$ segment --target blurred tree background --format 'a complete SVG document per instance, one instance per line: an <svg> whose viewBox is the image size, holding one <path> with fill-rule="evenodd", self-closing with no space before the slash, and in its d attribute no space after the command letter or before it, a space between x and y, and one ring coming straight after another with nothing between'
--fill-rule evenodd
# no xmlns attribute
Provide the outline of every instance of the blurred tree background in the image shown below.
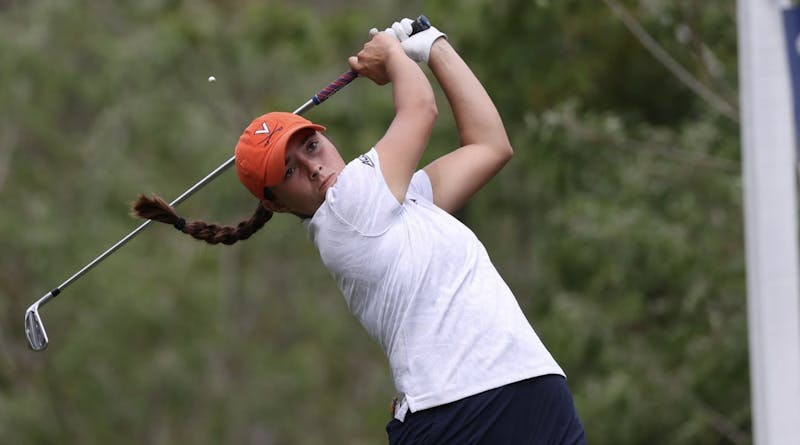
<svg viewBox="0 0 800 445"><path fill-rule="evenodd" d="M277 217L252 239L230 247L209 246L155 225L67 290L42 312L52 343L45 352L30 352L23 335L23 313L30 305L139 224L128 216L128 203L141 191L172 199L229 157L239 134L252 117L270 110L293 110L347 68L346 58L360 50L370 26L384 27L397 18L425 13L450 39L495 98L515 148L515 158L459 215L481 238L544 342L566 371L591 444L740 444L751 443L737 89L735 2L679 0L469 0L461 1L267 0L0 1L0 443L17 444L220 444L385 444L384 428L394 391L383 354L352 317L296 217ZM324 124L348 160L370 148L386 127L392 114L390 90L361 79L306 116ZM256 204L230 171L181 206L182 216L232 224L248 216ZM444 97L439 93L440 116L425 161L456 147L456 131ZM695 84L678 79L674 66L680 66ZM656 59L652 42L672 58Z"/></svg>

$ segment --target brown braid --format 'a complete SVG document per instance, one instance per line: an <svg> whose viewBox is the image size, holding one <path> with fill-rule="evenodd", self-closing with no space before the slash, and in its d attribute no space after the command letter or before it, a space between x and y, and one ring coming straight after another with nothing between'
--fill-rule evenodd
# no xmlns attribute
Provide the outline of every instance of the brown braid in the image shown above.
<svg viewBox="0 0 800 445"><path fill-rule="evenodd" d="M265 223L271 219L273 213L259 204L254 213L248 220L241 221L237 226L222 226L201 221L193 221L187 222L177 215L175 211L167 202L155 195L150 197L140 194L131 205L133 215L141 218L148 219L172 225L182 232L190 235L199 240L203 240L210 244L222 243L228 245L233 244L238 241L247 239L255 232L263 227Z"/></svg>

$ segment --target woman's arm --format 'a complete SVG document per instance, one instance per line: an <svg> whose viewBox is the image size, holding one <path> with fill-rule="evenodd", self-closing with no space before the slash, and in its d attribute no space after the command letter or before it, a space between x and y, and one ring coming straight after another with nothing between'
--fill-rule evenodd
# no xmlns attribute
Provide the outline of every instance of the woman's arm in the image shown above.
<svg viewBox="0 0 800 445"><path fill-rule="evenodd" d="M451 213L459 209L505 165L512 155L513 151L498 111L485 89L470 69L445 38L439 38L431 47L429 65L443 90L451 106L458 129L461 147L435 160L424 168L432 183L434 201L437 206Z"/></svg>
<svg viewBox="0 0 800 445"><path fill-rule="evenodd" d="M425 75L413 60L409 59L397 40L384 33L377 33L358 55L350 58L350 64L353 69L379 84L392 83L395 112L395 116L386 133L375 145L375 149L379 153L382 173L392 193L399 202L403 201L412 176L417 168L423 152L428 143L432 128L438 113L432 88Z"/></svg>

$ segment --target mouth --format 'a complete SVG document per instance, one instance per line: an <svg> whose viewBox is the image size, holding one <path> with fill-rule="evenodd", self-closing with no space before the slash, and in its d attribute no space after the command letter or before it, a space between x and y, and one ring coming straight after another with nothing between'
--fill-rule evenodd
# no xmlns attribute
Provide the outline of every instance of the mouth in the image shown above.
<svg viewBox="0 0 800 445"><path fill-rule="evenodd" d="M336 182L337 177L336 173L332 173L323 181L319 188L320 191L324 192Z"/></svg>

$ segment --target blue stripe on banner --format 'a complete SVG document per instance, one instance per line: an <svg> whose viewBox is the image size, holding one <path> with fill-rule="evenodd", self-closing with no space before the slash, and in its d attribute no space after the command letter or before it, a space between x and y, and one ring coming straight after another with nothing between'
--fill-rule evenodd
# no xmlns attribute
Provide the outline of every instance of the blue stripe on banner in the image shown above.
<svg viewBox="0 0 800 445"><path fill-rule="evenodd" d="M786 47L787 49L793 95L795 126L795 138L797 150L800 150L800 7L793 7L783 11L784 26L787 42ZM800 152L798 152L798 159L800 162Z"/></svg>

